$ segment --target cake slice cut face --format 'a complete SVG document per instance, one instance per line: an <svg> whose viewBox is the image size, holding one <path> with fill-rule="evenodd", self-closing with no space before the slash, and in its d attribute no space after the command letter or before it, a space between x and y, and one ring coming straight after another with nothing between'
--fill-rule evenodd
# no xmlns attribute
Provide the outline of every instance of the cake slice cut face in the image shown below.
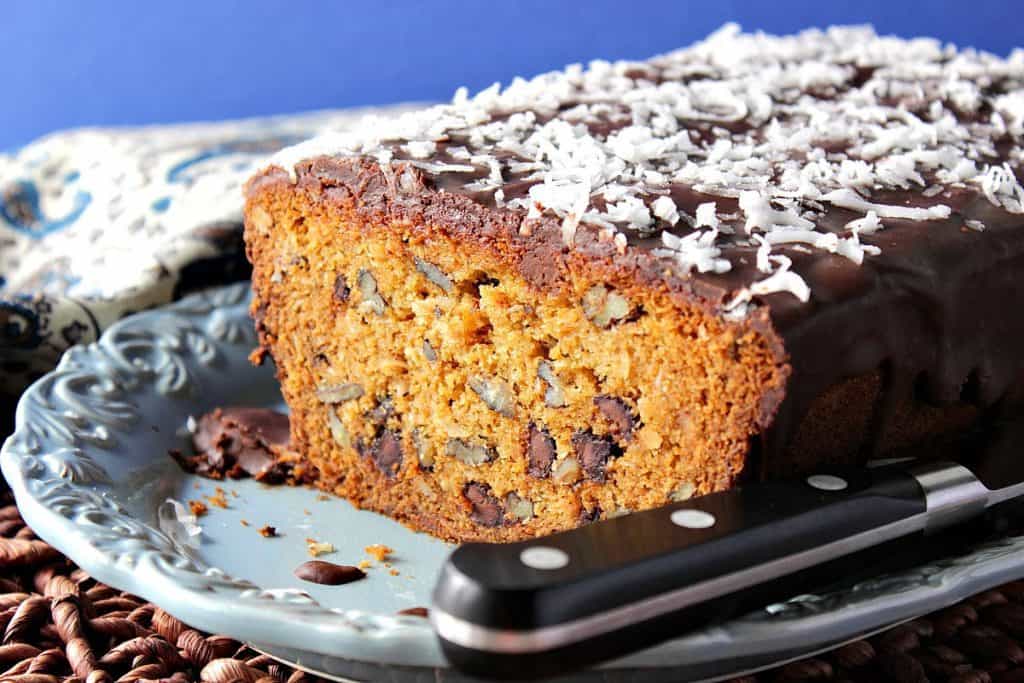
<svg viewBox="0 0 1024 683"><path fill-rule="evenodd" d="M733 486L744 478L805 469L825 461L851 461L963 429L1011 400L1020 383L1024 352L1005 339L1024 332L1024 313L991 302L1020 301L1024 243L1020 182L1024 61L952 52L933 43L880 39L862 28L780 38L721 32L700 45L645 62L592 65L551 74L390 121L370 122L354 134L318 139L284 152L247 186L246 245L253 267L254 313L263 353L272 354L291 415L292 446L303 454L322 488L446 539L505 541L531 537Z"/></svg>

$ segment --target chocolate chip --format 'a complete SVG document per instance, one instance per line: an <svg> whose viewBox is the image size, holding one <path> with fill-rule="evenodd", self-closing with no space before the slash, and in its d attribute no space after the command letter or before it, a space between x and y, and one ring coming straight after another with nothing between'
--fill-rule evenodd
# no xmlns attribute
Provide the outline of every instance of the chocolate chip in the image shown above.
<svg viewBox="0 0 1024 683"><path fill-rule="evenodd" d="M388 479L395 479L401 467L403 456L402 451L401 436L396 432L389 430L384 430L369 446L362 449L364 455L368 455L378 468Z"/></svg>
<svg viewBox="0 0 1024 683"><path fill-rule="evenodd" d="M599 436L588 430L576 432L571 439L577 456L586 478L599 483L604 483L606 479L606 469L608 461L621 455L621 449L607 436Z"/></svg>
<svg viewBox="0 0 1024 683"><path fill-rule="evenodd" d="M348 286L344 274L339 274L335 280L333 288L333 299L339 303L346 303L348 300L351 293L350 287Z"/></svg>
<svg viewBox="0 0 1024 683"><path fill-rule="evenodd" d="M406 616L413 616L425 618L429 617L429 612L427 608L423 607L413 607L398 611L396 614Z"/></svg>
<svg viewBox="0 0 1024 683"><path fill-rule="evenodd" d="M480 288L485 287L498 286L500 281L484 273L478 273L473 277L471 277L459 283L458 288L462 292L478 298L480 297Z"/></svg>
<svg viewBox="0 0 1024 683"><path fill-rule="evenodd" d="M392 399L389 396L377 397L375 407L364 414L364 418L373 424L379 426L384 426L389 418L394 415L394 407Z"/></svg>
<svg viewBox="0 0 1024 683"><path fill-rule="evenodd" d="M579 523L581 526L595 522L600 518L602 511L600 506L596 505L590 509L582 508L581 506L579 517Z"/></svg>
<svg viewBox="0 0 1024 683"><path fill-rule="evenodd" d="M503 521L503 511L500 501L492 494L489 485L476 482L470 482L464 487L463 494L471 505L470 519L484 527L499 527Z"/></svg>
<svg viewBox="0 0 1024 683"><path fill-rule="evenodd" d="M622 398L606 395L600 395L594 398L594 403L605 418L611 422L615 433L625 441L631 440L633 432L637 425L638 420L629 405Z"/></svg>
<svg viewBox="0 0 1024 683"><path fill-rule="evenodd" d="M556 444L554 440L546 430L531 423L529 426L527 446L528 470L529 475L536 478L546 478L550 476L552 464L556 456Z"/></svg>
<svg viewBox="0 0 1024 683"><path fill-rule="evenodd" d="M354 566L340 565L325 561L313 560L299 565L294 571L294 575L302 580L324 585L341 585L361 579L366 576L365 572Z"/></svg>

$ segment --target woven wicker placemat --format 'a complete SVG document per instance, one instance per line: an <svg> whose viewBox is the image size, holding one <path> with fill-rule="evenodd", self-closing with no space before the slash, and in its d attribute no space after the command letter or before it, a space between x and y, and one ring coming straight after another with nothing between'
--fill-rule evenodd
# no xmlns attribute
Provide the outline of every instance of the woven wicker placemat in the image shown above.
<svg viewBox="0 0 1024 683"><path fill-rule="evenodd" d="M320 679L289 668L231 638L198 632L143 599L99 583L34 534L21 518L8 490L0 495L0 683L126 683L145 681L230 683L313 683ZM1024 639L1024 581L1015 582L973 597L954 606L894 628L878 636L848 644L829 653L736 681L747 683L785 681L873 681L983 683L1024 683L1024 652L1018 639Z"/></svg>

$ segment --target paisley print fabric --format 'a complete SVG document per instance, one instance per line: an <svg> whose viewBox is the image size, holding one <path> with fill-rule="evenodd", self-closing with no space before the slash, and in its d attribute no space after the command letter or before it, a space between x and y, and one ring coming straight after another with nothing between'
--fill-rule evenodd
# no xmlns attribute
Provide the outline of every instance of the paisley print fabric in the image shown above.
<svg viewBox="0 0 1024 683"><path fill-rule="evenodd" d="M369 113L386 114L406 108L401 106L384 109L332 111L294 116L215 123L116 129L85 129L52 134L10 154L0 154L0 394L15 395L38 376L52 368L64 350L73 345L93 341L111 323L133 312L165 303L193 290L246 278L249 272L241 239L242 184L270 153L319 133L346 128Z"/></svg>

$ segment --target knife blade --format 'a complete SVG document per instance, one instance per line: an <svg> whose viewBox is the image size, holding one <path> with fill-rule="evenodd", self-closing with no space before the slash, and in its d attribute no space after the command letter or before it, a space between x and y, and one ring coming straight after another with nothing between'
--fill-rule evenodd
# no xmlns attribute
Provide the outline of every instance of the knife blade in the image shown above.
<svg viewBox="0 0 1024 683"><path fill-rule="evenodd" d="M1019 456L1024 437L1024 420L1000 424L961 450L959 460L926 462L913 458L867 467L830 467L793 480L757 483L605 521L542 538L508 544L467 543L455 550L445 563L434 592L430 618L446 656L455 669L490 678L535 678L563 673L642 649L685 632L794 595L842 574L853 558L866 567L897 548L970 521L991 508L1024 496L1024 462Z"/></svg>

